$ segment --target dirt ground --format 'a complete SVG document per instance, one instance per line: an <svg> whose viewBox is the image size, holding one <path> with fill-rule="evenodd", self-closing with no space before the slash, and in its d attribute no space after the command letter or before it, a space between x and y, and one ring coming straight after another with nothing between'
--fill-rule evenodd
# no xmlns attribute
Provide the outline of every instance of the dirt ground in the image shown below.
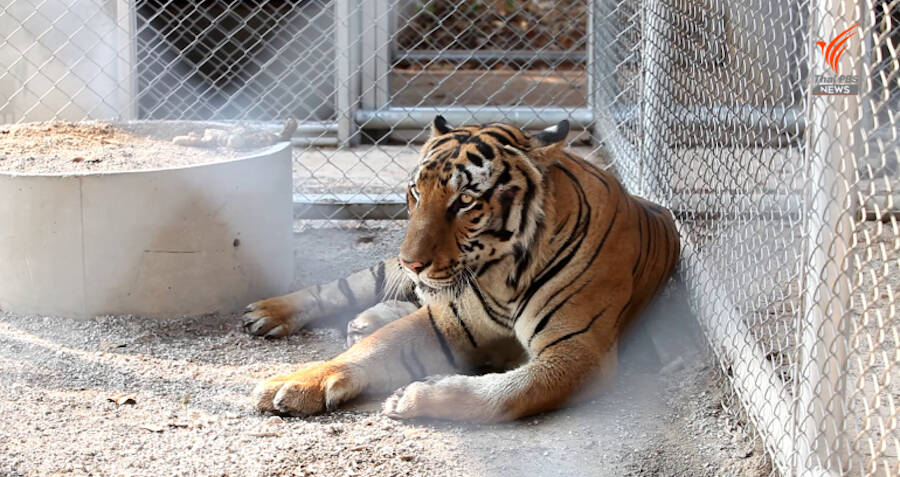
<svg viewBox="0 0 900 477"><path fill-rule="evenodd" d="M342 350L343 337L337 329L315 328L282 340L268 341L243 334L238 315L214 315L188 319L151 320L125 316L78 321L52 317L14 315L0 310L0 475L237 475L536 475L769 476L769 462L741 423L722 407L729 397L714 362L703 351L675 293L650 317L624 348L618 386L607 395L566 409L506 424L476 425L430 421L395 421L379 415L380 397L366 397L337 412L309 418L276 418L255 413L247 396L257 380L290 370L294 363L331 357ZM335 278L393 253L402 237L402 224L385 223L377 228L321 228L305 226L296 229L297 286ZM652 357L647 336L662 342L663 363Z"/></svg>
<svg viewBox="0 0 900 477"><path fill-rule="evenodd" d="M27 174L71 174L153 169L209 163L235 158L240 155L226 148L206 149L174 145L169 138L157 138L125 130L106 122L96 121L71 122L65 121L48 121L4 126L0 130L0 171Z"/></svg>

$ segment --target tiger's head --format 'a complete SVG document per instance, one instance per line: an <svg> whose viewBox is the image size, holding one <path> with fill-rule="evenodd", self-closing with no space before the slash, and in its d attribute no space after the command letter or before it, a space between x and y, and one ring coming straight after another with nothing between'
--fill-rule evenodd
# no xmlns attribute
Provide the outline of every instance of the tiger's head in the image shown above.
<svg viewBox="0 0 900 477"><path fill-rule="evenodd" d="M451 128L442 116L437 116L432 125L432 136L423 146L419 163L413 172L407 193L410 222L398 256L407 274L417 285L431 291L447 290L464 283L488 263L512 255L517 259L526 253L543 219L544 192L543 171L555 151L562 147L569 130L568 120L533 135L508 125L496 124Z"/></svg>

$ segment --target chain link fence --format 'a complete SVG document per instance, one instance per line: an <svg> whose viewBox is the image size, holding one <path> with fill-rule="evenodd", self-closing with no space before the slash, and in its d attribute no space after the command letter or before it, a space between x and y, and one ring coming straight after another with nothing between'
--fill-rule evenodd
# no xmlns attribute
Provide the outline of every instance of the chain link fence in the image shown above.
<svg viewBox="0 0 900 477"><path fill-rule="evenodd" d="M897 53L900 42L900 1L752 1L747 2L646 0L630 5L602 1L593 19L599 46L593 52L597 135L611 153L612 163L629 188L675 209L685 244L683 268L700 321L745 410L762 437L777 469L784 475L899 475L900 353L895 298L900 280L900 238L895 207L900 126L900 70Z"/></svg>
<svg viewBox="0 0 900 477"><path fill-rule="evenodd" d="M300 124L294 143L295 212L298 218L367 220L404 217L403 187L428 123L439 112L454 124L501 121L535 130L567 118L573 123L572 148L614 171L632 191L673 208L685 243L682 270L705 334L781 475L900 475L900 354L896 300L900 278L900 235L895 192L900 146L900 0L746 0L549 0L509 1L351 0L178 2L173 0L8 0L0 9L0 124L56 119L75 120L240 122L266 125L294 117Z"/></svg>

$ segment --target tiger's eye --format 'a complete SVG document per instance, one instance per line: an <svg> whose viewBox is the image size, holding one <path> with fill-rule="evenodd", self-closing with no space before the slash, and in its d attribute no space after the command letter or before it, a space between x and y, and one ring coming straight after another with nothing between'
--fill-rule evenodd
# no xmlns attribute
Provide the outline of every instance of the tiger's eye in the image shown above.
<svg viewBox="0 0 900 477"><path fill-rule="evenodd" d="M460 197L460 201L463 205L467 205L472 203L475 199L470 195L466 194L462 194Z"/></svg>

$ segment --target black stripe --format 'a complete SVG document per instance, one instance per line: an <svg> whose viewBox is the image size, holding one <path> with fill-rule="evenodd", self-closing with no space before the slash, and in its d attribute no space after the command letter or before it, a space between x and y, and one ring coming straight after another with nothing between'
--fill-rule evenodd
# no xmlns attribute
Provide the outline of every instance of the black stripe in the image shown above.
<svg viewBox="0 0 900 477"><path fill-rule="evenodd" d="M511 239L513 232L508 230L490 230L482 233L481 235L491 236L497 238L501 242L505 242Z"/></svg>
<svg viewBox="0 0 900 477"><path fill-rule="evenodd" d="M514 314L514 322L517 320L535 294L550 280L563 270L566 266L578 252L588 233L590 221L591 209L586 199L586 195L577 178L569 170L557 165L553 165L563 171L570 178L579 197L576 224L564 243L558 250L564 250L569 249L568 253L561 257L557 254L552 262L546 266L525 291L525 295Z"/></svg>
<svg viewBox="0 0 900 477"><path fill-rule="evenodd" d="M638 221L639 229L638 227L639 236L638 245L639 247L637 259L633 267L632 274L633 278L636 277L636 273L639 266L642 260L643 254L642 256L643 230L644 216L639 213ZM640 212L640 209L637 210Z"/></svg>
<svg viewBox="0 0 900 477"><path fill-rule="evenodd" d="M655 221L655 217L649 214L644 210L640 210L647 219L648 232L645 241L646 246L644 254L645 258L644 263L642 264L638 273L638 277L642 277L646 274L646 270L652 260L651 251L652 240L656 232L654 229L654 225L658 225Z"/></svg>
<svg viewBox="0 0 900 477"><path fill-rule="evenodd" d="M456 131L453 135L449 135L445 137L441 137L431 144L431 149L433 150L450 141L455 140L459 142L466 140L470 137L469 133L462 131Z"/></svg>
<svg viewBox="0 0 900 477"><path fill-rule="evenodd" d="M629 308L631 304L632 300L631 296L620 312L617 318L615 323L615 327L618 328L625 313ZM632 298L633 296L633 290L632 292Z"/></svg>
<svg viewBox="0 0 900 477"><path fill-rule="evenodd" d="M668 228L663 223L663 231L662 244L658 246L662 249L659 253L664 253L664 259L661 261L664 265L663 276L665 276L665 272L669 269L670 255L671 248L669 244L670 237Z"/></svg>
<svg viewBox="0 0 900 477"><path fill-rule="evenodd" d="M496 123L491 126L498 129L504 132L512 138L515 143L526 147L530 145L524 144L520 142L515 132L505 125L498 123Z"/></svg>
<svg viewBox="0 0 900 477"><path fill-rule="evenodd" d="M483 162L482 158L470 151L467 151L466 154L467 159L473 164L477 167L481 167L483 166Z"/></svg>
<svg viewBox="0 0 900 477"><path fill-rule="evenodd" d="M357 302L355 296L352 291L346 278L341 278L338 282L338 287L344 295L348 302L348 306L354 308L358 307Z"/></svg>
<svg viewBox="0 0 900 477"><path fill-rule="evenodd" d="M528 346L530 346L535 336L543 330L555 313L575 295L582 291L586 286L592 282L592 279L587 281L574 291L563 299L540 320L528 341Z"/></svg>
<svg viewBox="0 0 900 477"><path fill-rule="evenodd" d="M568 214L565 219L564 221L560 222L556 229L554 230L553 235L555 236L561 233L561 232L567 223L572 214Z"/></svg>
<svg viewBox="0 0 900 477"><path fill-rule="evenodd" d="M673 247L665 246L669 244L667 243L664 244L666 251L666 258L664 263L666 263L666 268L660 272L657 278L656 284L653 288L654 292L659 290L659 289L666 281L668 279L674 265L674 264L669 265L670 258L669 251ZM665 226L665 222L661 225L663 228L663 239L670 239L669 235L671 230ZM657 250L657 254L659 253Z"/></svg>
<svg viewBox="0 0 900 477"><path fill-rule="evenodd" d="M519 189L519 186L511 186L500 196L499 200L501 208L501 223L499 229L505 231L512 209L512 204Z"/></svg>
<svg viewBox="0 0 900 477"><path fill-rule="evenodd" d="M472 177L471 173L467 170L464 164L457 163L455 166L458 171L465 175L467 180L466 184L471 184L472 182Z"/></svg>
<svg viewBox="0 0 900 477"><path fill-rule="evenodd" d="M536 326L531 336L528 341L528 346L530 346L532 342L536 335L542 331L551 318L567 301L568 297L562 300L541 319Z"/></svg>
<svg viewBox="0 0 900 477"><path fill-rule="evenodd" d="M583 170L603 183L608 189L608 182L605 176L606 173L595 165L584 159L567 151L563 151L564 155L570 160L579 165Z"/></svg>
<svg viewBox="0 0 900 477"><path fill-rule="evenodd" d="M480 277L492 267L504 259L507 256L505 255L495 259L493 259L483 263L480 268L476 274L476 276Z"/></svg>
<svg viewBox="0 0 900 477"><path fill-rule="evenodd" d="M538 354L538 356L549 348L569 339L573 337L584 333L588 331L597 319L605 313L606 309L605 308L599 312L599 313L592 317L589 323L585 327L580 330L573 332L567 334L555 340L544 347ZM623 314L625 309L624 308L622 312Z"/></svg>
<svg viewBox="0 0 900 477"><path fill-rule="evenodd" d="M503 185L511 181L512 177L510 173L509 174L510 167L508 162L502 160L503 169L496 182L495 185Z"/></svg>
<svg viewBox="0 0 900 477"><path fill-rule="evenodd" d="M474 144L484 159L489 161L494 159L495 155L494 149L489 145L477 137L472 137L468 142Z"/></svg>
<svg viewBox="0 0 900 477"><path fill-rule="evenodd" d="M497 187L497 184L493 184L485 190L481 197L484 201L489 202L491 199Z"/></svg>
<svg viewBox="0 0 900 477"><path fill-rule="evenodd" d="M385 268L386 266L384 261L381 261L374 267L373 276L375 284L375 295L377 300L380 300L384 298L385 272Z"/></svg>
<svg viewBox="0 0 900 477"><path fill-rule="evenodd" d="M503 134L499 133L495 131L486 131L482 133L495 139L502 144L511 146L514 144Z"/></svg>
<svg viewBox="0 0 900 477"><path fill-rule="evenodd" d="M511 329L512 327L501 319L503 317L498 313L488 304L477 283L473 281L471 288L475 291L476 295L485 311L490 319L497 324L507 329Z"/></svg>
<svg viewBox="0 0 900 477"><path fill-rule="evenodd" d="M448 362L455 368L456 364L448 343L445 337L442 333L437 326L431 311L430 306L427 306L426 308L428 315L429 320L432 327L438 339L441 348Z"/></svg>
<svg viewBox="0 0 900 477"><path fill-rule="evenodd" d="M465 323L460 316L457 308L455 303L451 301L449 304L451 310L453 314L457 319L457 320L462 327L471 344L474 348L478 348L476 342L473 336Z"/></svg>
<svg viewBox="0 0 900 477"><path fill-rule="evenodd" d="M592 266L602 250L612 230L619 212L617 210L612 217L604 235L590 258L585 264L581 271L575 276L580 276ZM581 202L585 202L584 205L588 210L588 217L585 222L583 233L574 250L565 259L566 263L576 253L585 237L587 230L587 223L589 223L590 207L587 205L584 192L574 175L569 176L575 183L580 199L577 222L581 222ZM517 321L519 317L524 310L527 303L533 296L537 289L526 296L524 302L518 308L516 312L514 321ZM551 302L557 295L565 289L565 286L559 288L549 297L544 306ZM579 228L576 222L576 227L565 244L559 250L565 249L571 241L574 236L574 232ZM546 279L548 280L558 272L558 268L554 267L555 271ZM560 167L566 174L571 174L567 169ZM540 279L546 271L546 269L539 276ZM618 204L614 204L613 207L618 207Z"/></svg>
<svg viewBox="0 0 900 477"><path fill-rule="evenodd" d="M507 284L510 288L517 289L519 285L519 280L523 275L528 266L531 262L531 248L526 248L522 243L518 243L513 246L513 253L515 268L512 276L507 277Z"/></svg>
<svg viewBox="0 0 900 477"><path fill-rule="evenodd" d="M510 144L514 144L518 145L520 144L517 138L508 129L500 127L499 128L497 124L493 124L481 132L481 134L487 134L492 136L492 138L494 134L501 134L506 137Z"/></svg>
<svg viewBox="0 0 900 477"><path fill-rule="evenodd" d="M450 141L456 139L454 136L448 136L437 139L431 145L431 149L433 150Z"/></svg>

